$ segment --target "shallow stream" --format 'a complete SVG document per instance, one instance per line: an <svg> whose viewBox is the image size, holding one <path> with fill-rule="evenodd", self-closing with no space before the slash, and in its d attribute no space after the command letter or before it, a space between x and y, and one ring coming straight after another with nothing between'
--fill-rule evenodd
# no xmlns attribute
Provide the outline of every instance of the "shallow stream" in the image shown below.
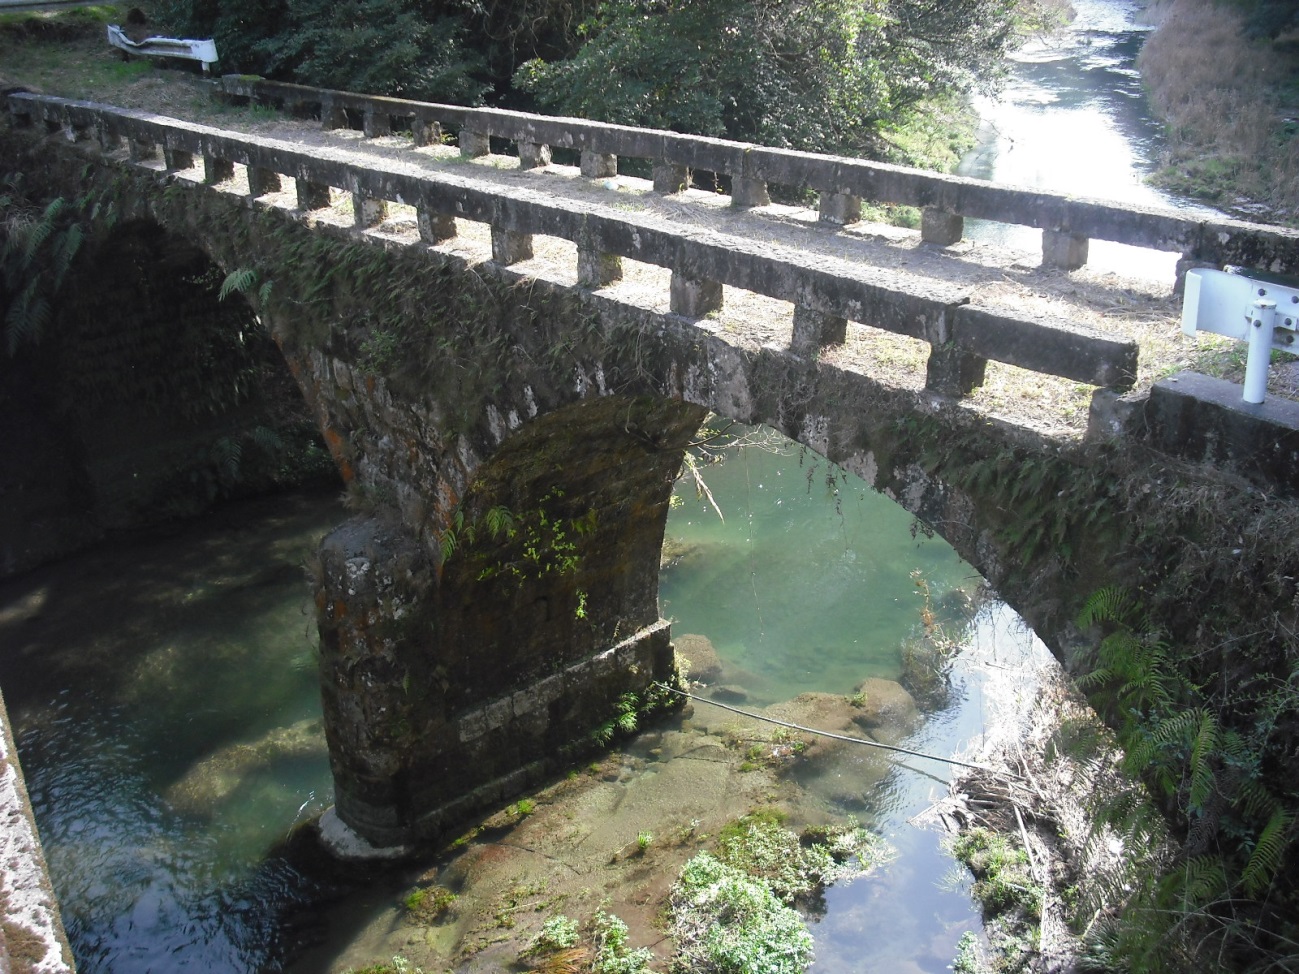
<svg viewBox="0 0 1299 974"><path fill-rule="evenodd" d="M0 675L64 917L82 973L331 971L387 957L410 938L401 921L404 880L345 881L282 851L284 836L331 801L316 682L314 614L301 568L323 533L346 516L332 495L297 495L233 506L173 533L107 547L0 585ZM750 710L808 691L850 696L863 678L898 680L907 646L922 636L926 598L951 646L945 696L937 693L905 744L935 754L977 753L990 736L1010 731L1033 690L1036 670L1054 665L1041 645L941 540L928 538L898 506L794 447L775 451L751 448L704 472L725 521L685 485L668 529L673 562L663 575L661 600L677 635L704 635L718 651L727 698ZM1013 80L999 103L984 105L986 141L963 164L967 174L1140 203L1170 203L1142 185L1156 137L1141 96L1133 62L1145 31L1130 0L1076 0L1080 18L1065 40L1031 47L1016 58ZM897 858L868 877L828 890L824 913L813 925L819 971L944 972L961 934L979 925L961 877L933 831L910 823L947 786L947 765L908 758L885 767L864 761L799 781L798 804L825 817L856 817L890 840ZM607 787L633 798L649 774L664 774L667 734L706 733L711 704L699 702L677 727L648 734ZM1171 258L1093 242L1093 264L1171 276ZM1036 232L972 227L970 233L1020 234L1004 240L1028 252L1039 246Z"/></svg>
<svg viewBox="0 0 1299 974"><path fill-rule="evenodd" d="M275 851L292 826L328 804L330 785L318 718L312 609L301 567L322 533L345 515L332 496L299 495L233 506L173 534L98 550L0 586L0 671L53 877L81 972L276 970L300 957L296 970L335 970L388 956L401 945L403 880L386 877L369 885L340 884ZM998 704L981 690L987 674L1017 673L1014 687L1031 694L1025 659L1049 665L1045 651L1000 602L980 596L980 582L943 542L914 531L912 519L893 503L797 447L745 449L704 472L725 522L685 484L668 528L677 562L663 574L662 602L676 633L706 635L716 646L729 688L751 709L810 690L850 696L861 679L900 677L903 645L920 631L924 581L940 623L963 648L952 663L950 696L907 738L909 746L945 755L977 744ZM848 766L803 782L800 802L827 817L854 815L890 840L898 858L876 874L827 893L825 915L815 925L820 971L855 970L865 956L898 970L943 971L963 930L979 927L977 917L936 833L907 824L946 785L946 765L911 759L893 769L863 766L859 781ZM635 792L636 776L625 775L611 787ZM666 835L666 824L644 817L643 827Z"/></svg>

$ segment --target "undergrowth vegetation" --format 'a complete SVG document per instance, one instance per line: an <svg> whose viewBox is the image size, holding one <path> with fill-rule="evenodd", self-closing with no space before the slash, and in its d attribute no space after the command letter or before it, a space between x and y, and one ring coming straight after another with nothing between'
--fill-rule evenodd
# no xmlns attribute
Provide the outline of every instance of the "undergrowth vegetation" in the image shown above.
<svg viewBox="0 0 1299 974"><path fill-rule="evenodd" d="M1168 189L1227 207L1240 207L1291 223L1299 221L1299 68L1299 29L1292 4L1248 2L1221 3L1210 0L1168 0L1155 6L1161 25L1144 46L1139 65L1154 108L1165 124L1165 160L1156 178Z"/></svg>
<svg viewBox="0 0 1299 974"><path fill-rule="evenodd" d="M1093 668L1079 680L1096 706L1112 722L1123 750L1123 771L1145 784L1156 806L1132 788L1107 797L1093 809L1098 828L1109 828L1127 850L1156 848L1170 826L1181 845L1177 855L1156 871L1139 855L1108 884L1090 883L1083 887L1079 912L1095 917L1088 943L1092 968L1169 972L1216 967L1247 970L1292 969L1299 960L1299 891L1292 869L1299 786L1283 770L1299 702L1299 665L1243 688L1218 681L1198 683L1167 634L1152 624L1138 601L1126 590L1107 587L1090 598L1079 619L1081 627L1105 626Z"/></svg>

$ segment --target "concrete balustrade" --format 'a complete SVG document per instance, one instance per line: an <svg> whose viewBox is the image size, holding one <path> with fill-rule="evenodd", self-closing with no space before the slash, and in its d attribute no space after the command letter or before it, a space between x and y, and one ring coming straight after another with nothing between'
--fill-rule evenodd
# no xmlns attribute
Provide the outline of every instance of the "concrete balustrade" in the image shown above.
<svg viewBox="0 0 1299 974"><path fill-rule="evenodd" d="M352 194L355 226L365 230L386 220L388 201L415 201L421 241L434 244L454 236L457 217L490 225L493 260L507 266L532 258L534 233L570 240L577 245L579 283L584 287L602 287L620 278L622 257L670 269L670 306L673 313L694 319L721 310L724 285L791 302L796 306L791 349L813 358L822 347L843 341L849 320L929 342L934 348L929 369L929 387L947 395L965 394L981 380L984 362L993 360L1104 387L1126 388L1134 381L1138 348L1072 322L1031 320L971 305L968 293L954 286L878 267L828 262L735 237L724 238L655 223L632 214L557 202L544 194L521 190L509 194L432 171L418 173L381 159L358 160L343 150L304 150L296 145L118 109L26 94L10 95L10 111L18 121L68 116L80 127L115 134L140 148L167 144L172 151L203 155L205 183L227 180L236 161L248 168L250 193L258 196L285 174L297 179L299 207L305 210L327 206L329 186L344 188ZM617 172L614 154L590 151L588 172ZM467 141L482 148L490 136L477 129L461 129L461 152ZM742 184L742 198L753 199L759 188Z"/></svg>
<svg viewBox="0 0 1299 974"><path fill-rule="evenodd" d="M204 153L203 157L204 171L204 183L211 185L216 185L232 179L234 175L234 165L233 161Z"/></svg>
<svg viewBox="0 0 1299 974"><path fill-rule="evenodd" d="M1090 200L879 163L582 120L334 92L240 76L222 78L223 89L231 96L318 110L325 125L335 126L344 107L361 115L381 108L394 118L409 119L418 144L426 144L431 126L459 126L462 155L486 155L488 138L495 137L527 145L580 150L584 156L583 174L593 179L615 175L617 165L595 164L594 157L650 160L657 192L674 193L687 186L691 169L730 176L735 206L765 206L766 187L773 184L820 192L824 222L847 226L860 218L852 199L921 207L923 241L945 247L960 240L964 218L985 219L1043 229L1043 264L1071 271L1085 265L1089 239L1101 239L1181 254L1187 262L1230 263L1283 274L1299 275L1299 231L1230 220L1199 220L1175 211ZM467 151L466 128L473 143Z"/></svg>
<svg viewBox="0 0 1299 974"><path fill-rule="evenodd" d="M255 198L271 193L279 192L282 188L280 174L274 170L250 165L247 169L247 178L250 196Z"/></svg>

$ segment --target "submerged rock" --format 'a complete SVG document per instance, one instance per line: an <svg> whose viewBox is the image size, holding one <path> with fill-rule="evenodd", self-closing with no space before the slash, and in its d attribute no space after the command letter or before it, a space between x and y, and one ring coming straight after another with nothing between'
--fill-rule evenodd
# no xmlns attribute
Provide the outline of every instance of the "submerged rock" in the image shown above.
<svg viewBox="0 0 1299 974"><path fill-rule="evenodd" d="M218 804L235 793L248 776L279 761L326 755L326 746L321 719L303 719L287 727L277 728L253 743L241 743L224 748L192 766L187 773L167 789L164 797L172 807L183 814L203 817L210 816Z"/></svg>
<svg viewBox="0 0 1299 974"><path fill-rule="evenodd" d="M910 692L898 682L879 678L868 678L857 685L848 701L853 711L852 722L865 730L885 729L898 734L905 734L915 729L919 719L918 707Z"/></svg>
<svg viewBox="0 0 1299 974"><path fill-rule="evenodd" d="M718 682L721 678L723 665L715 647L707 637L699 634L686 634L672 638L679 666L689 662L685 672L689 680L707 685Z"/></svg>

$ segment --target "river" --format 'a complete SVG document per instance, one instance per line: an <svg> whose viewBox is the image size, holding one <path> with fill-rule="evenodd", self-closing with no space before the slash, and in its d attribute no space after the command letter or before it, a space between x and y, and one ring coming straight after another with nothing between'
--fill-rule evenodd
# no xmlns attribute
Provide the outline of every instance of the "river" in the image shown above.
<svg viewBox="0 0 1299 974"><path fill-rule="evenodd" d="M228 972L337 970L388 957L405 887L390 880L344 880L281 845L292 827L329 804L330 784L319 720L313 609L300 567L325 531L346 515L332 495L298 494L228 507L169 534L116 543L0 585L0 673L57 893L82 974L180 971ZM898 506L795 446L740 451L705 473L725 520L684 484L667 533L681 555L663 575L661 600L677 634L706 635L725 664L726 680L754 707L807 690L849 695L863 678L897 679L918 633L926 589L955 651L907 746L941 755L976 749L1012 722L1033 692L1035 669L1054 665L1041 644L942 541L926 536ZM1169 203L1142 185L1158 135L1146 113L1133 63L1144 33L1133 3L1080 0L1078 21L1065 39L1033 46L1018 56L1003 101L985 106L984 142L962 164L967 174L1137 202ZM947 767L908 759L862 786L821 779L802 782L806 795L837 814L856 816L892 843L897 858L868 877L827 891L824 914L813 924L818 972L876 970L938 972L948 969L962 932L980 927L966 887L936 832L910 823L946 787ZM1131 268L1131 259L1093 242L1094 261Z"/></svg>
<svg viewBox="0 0 1299 974"><path fill-rule="evenodd" d="M1138 54L1152 27L1142 16L1146 4L1135 0L1072 0L1077 16L1069 28L1049 37L1033 40L1011 56L1006 85L996 97L977 97L975 105L981 119L976 146L963 157L957 173L1012 185L1139 205L1208 213L1203 207L1161 191L1147 184L1162 146L1161 127L1150 111L1136 65ZM1172 281L1178 254L1152 251L1103 240L1090 241L1088 267L1095 271L1166 282ZM1040 254L1040 232L1030 228L967 219L966 236L979 242L994 243L1030 254Z"/></svg>

